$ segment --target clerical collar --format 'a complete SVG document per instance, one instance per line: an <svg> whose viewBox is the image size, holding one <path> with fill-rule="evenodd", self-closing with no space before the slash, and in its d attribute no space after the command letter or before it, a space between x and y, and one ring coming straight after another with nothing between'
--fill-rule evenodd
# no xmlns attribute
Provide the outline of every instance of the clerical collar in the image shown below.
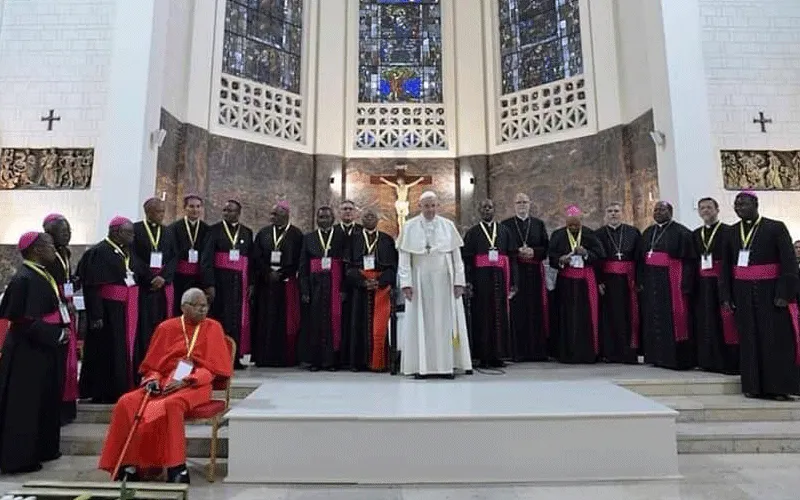
<svg viewBox="0 0 800 500"><path fill-rule="evenodd" d="M371 230L364 228L365 232L371 235L373 235L377 233L377 228Z"/></svg>
<svg viewBox="0 0 800 500"><path fill-rule="evenodd" d="M347 223L343 222L340 222L340 225L344 228L351 228L354 224L354 222Z"/></svg>
<svg viewBox="0 0 800 500"><path fill-rule="evenodd" d="M147 220L147 224L155 228L156 227L157 227L161 224L154 222L150 222L152 221Z"/></svg>
<svg viewBox="0 0 800 500"><path fill-rule="evenodd" d="M191 225L194 225L198 223L200 218L193 220L187 216L186 219L187 223Z"/></svg>
<svg viewBox="0 0 800 500"><path fill-rule="evenodd" d="M319 227L318 230L322 231L322 232L327 234L331 229L330 227L328 228L323 228Z"/></svg>
<svg viewBox="0 0 800 500"><path fill-rule="evenodd" d="M668 225L673 221L671 220L670 220L663 223L656 223L656 225L660 228L662 228Z"/></svg>
<svg viewBox="0 0 800 500"><path fill-rule="evenodd" d="M525 221L529 219L529 216L522 217L518 215L516 215L517 218L522 221Z"/></svg>
<svg viewBox="0 0 800 500"><path fill-rule="evenodd" d="M709 224L705 224L705 227L710 229L717 225L719 222L720 221L715 221Z"/></svg>
<svg viewBox="0 0 800 500"><path fill-rule="evenodd" d="M608 227L612 230L616 230L622 227L622 225L624 224L620 223L616 225L608 224Z"/></svg>

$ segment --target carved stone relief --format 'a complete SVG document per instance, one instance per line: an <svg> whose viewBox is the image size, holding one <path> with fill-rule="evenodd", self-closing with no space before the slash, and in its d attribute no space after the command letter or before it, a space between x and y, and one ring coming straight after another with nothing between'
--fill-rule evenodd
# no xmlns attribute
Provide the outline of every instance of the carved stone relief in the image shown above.
<svg viewBox="0 0 800 500"><path fill-rule="evenodd" d="M800 151L744 150L724 150L720 153L725 190L732 190L747 189L758 190L793 191L800 190Z"/></svg>
<svg viewBox="0 0 800 500"><path fill-rule="evenodd" d="M0 189L48 189L59 190L63 189L74 190L89 189L93 171L94 148L72 149L46 148L42 149L22 148L1 148L0 153Z"/></svg>

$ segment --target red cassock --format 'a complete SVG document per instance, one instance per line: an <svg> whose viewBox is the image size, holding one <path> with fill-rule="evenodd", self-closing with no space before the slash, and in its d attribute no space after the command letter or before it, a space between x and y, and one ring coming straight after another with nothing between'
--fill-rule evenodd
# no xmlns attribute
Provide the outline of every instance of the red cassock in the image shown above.
<svg viewBox="0 0 800 500"><path fill-rule="evenodd" d="M190 356L194 369L185 380L191 382L190 386L164 396L151 397L144 412L143 417L128 448L123 464L146 468L174 467L186 462L184 417L187 412L210 401L212 393L212 383L215 378L230 378L232 374L232 364L231 357L221 324L214 319L206 319L201 322L196 342ZM157 379L162 387L168 384L180 360L187 359L188 346L192 340L196 325L186 322L184 334L180 316L162 322L155 331L147 353L138 371L143 375L143 384L147 381ZM140 388L123 395L115 405L99 464L100 469L112 472L119 457L145 393L144 389Z"/></svg>

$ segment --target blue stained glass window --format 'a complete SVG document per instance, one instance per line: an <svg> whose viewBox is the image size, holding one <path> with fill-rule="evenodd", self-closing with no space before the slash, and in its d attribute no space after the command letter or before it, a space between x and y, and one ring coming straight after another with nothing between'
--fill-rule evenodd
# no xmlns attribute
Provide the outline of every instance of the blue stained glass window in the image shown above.
<svg viewBox="0 0 800 500"><path fill-rule="evenodd" d="M359 26L359 102L407 102L442 103L442 81L441 12L439 0L361 0Z"/></svg>
<svg viewBox="0 0 800 500"><path fill-rule="evenodd" d="M301 71L303 0L227 0L226 8L222 71L225 73L246 78L278 88L300 94L300 81Z"/></svg>
<svg viewBox="0 0 800 500"><path fill-rule="evenodd" d="M579 0L498 0L499 5L500 45L502 84L502 92L506 94L548 83L583 73L579 8Z"/></svg>

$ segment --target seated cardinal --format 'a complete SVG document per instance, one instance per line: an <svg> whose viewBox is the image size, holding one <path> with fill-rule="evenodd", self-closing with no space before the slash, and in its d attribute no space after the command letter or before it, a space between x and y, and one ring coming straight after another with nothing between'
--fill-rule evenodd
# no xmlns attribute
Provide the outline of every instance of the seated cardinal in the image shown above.
<svg viewBox="0 0 800 500"><path fill-rule="evenodd" d="M157 327L139 371L143 378L140 388L123 395L115 405L99 464L100 469L113 473L118 462L123 465L114 479L134 481L139 479L138 471L167 468L167 482L189 483L189 475L186 467L185 434L184 418L187 412L209 402L212 394L212 382L217 378L229 378L232 374L231 356L221 324L206 317L208 310L207 298L202 290L192 287L183 294L181 302L182 316L164 321ZM125 449L125 442L132 432L129 445Z"/></svg>

